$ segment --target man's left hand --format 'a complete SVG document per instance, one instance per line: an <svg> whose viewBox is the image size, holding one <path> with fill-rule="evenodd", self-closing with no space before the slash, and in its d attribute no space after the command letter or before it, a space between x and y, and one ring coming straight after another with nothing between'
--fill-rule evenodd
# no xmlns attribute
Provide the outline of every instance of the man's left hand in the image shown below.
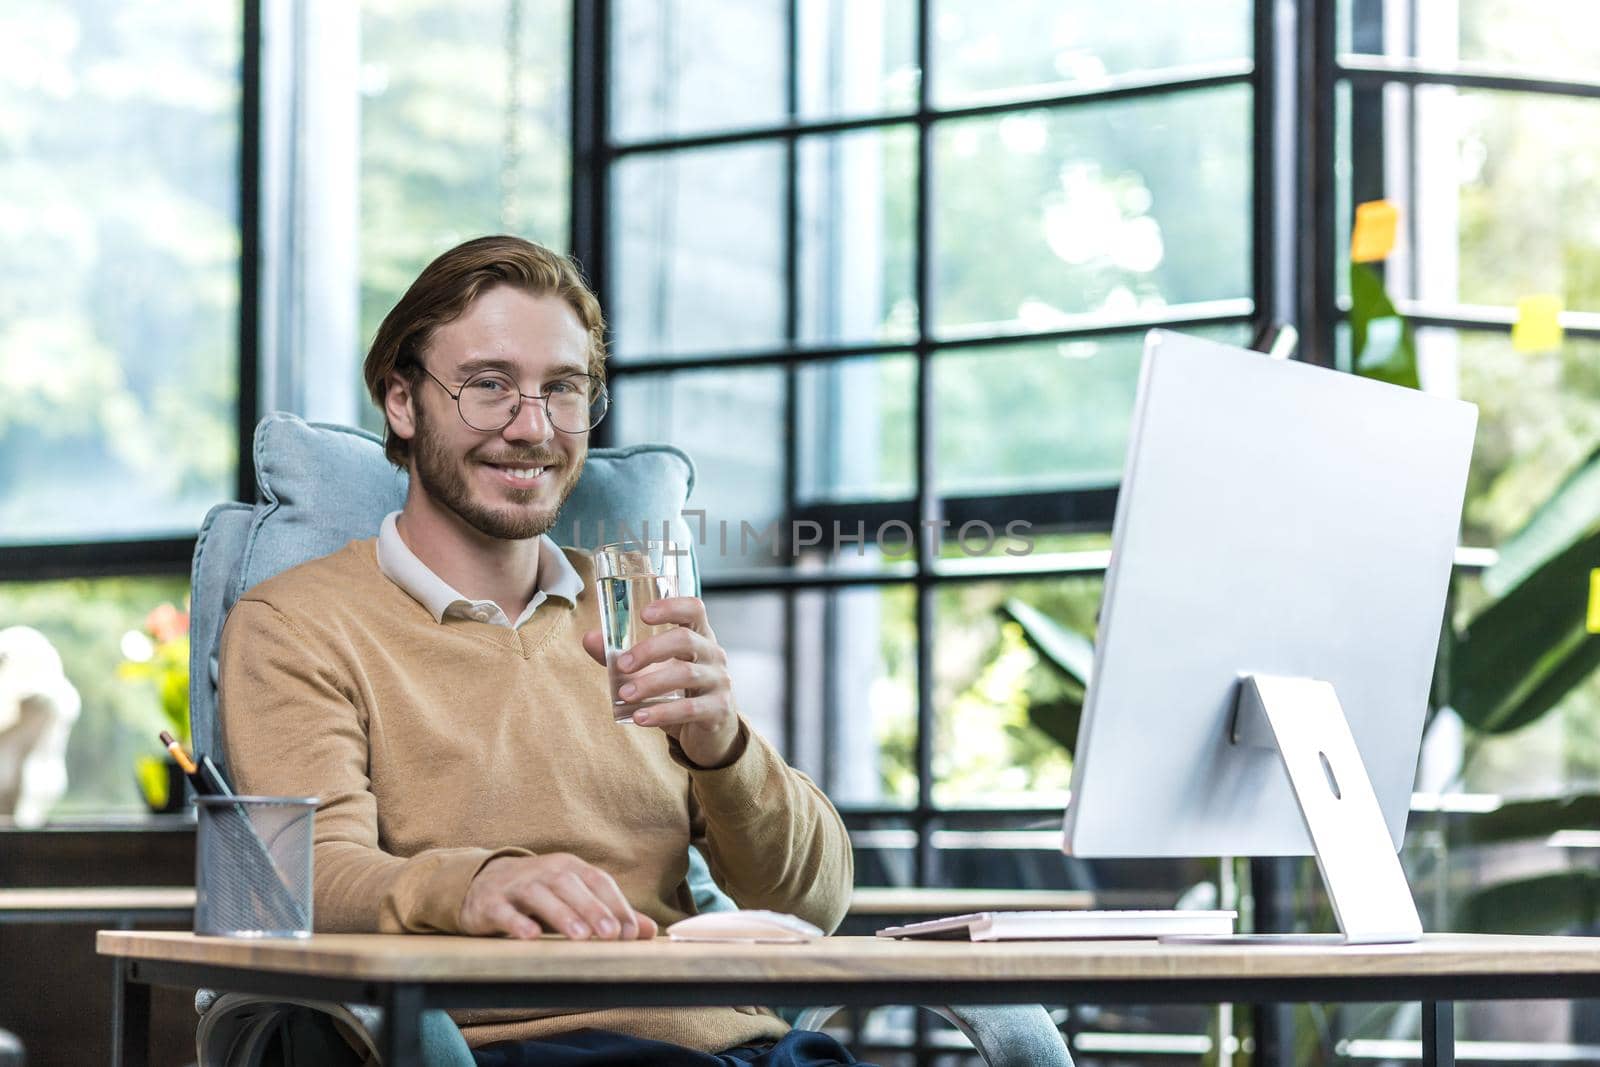
<svg viewBox="0 0 1600 1067"><path fill-rule="evenodd" d="M621 699L636 702L682 690L682 698L649 705L636 712L632 720L639 725L661 728L678 741L686 757L699 768L715 768L727 764L739 735L739 723L726 656L708 622L704 603L697 597L675 597L656 601L642 608L642 620L650 625L676 624L670 629L639 642L617 660L624 677ZM602 634L597 630L584 634L583 646L597 663L606 664Z"/></svg>

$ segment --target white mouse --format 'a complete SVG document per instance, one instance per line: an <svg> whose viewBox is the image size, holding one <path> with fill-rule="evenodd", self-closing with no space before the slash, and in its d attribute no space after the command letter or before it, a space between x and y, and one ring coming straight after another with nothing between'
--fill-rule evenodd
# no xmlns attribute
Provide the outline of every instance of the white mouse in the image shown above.
<svg viewBox="0 0 1600 1067"><path fill-rule="evenodd" d="M688 917L668 927L667 932L671 939L681 941L724 942L730 941L753 942L800 942L822 937L825 932L811 924L790 914L761 910L725 910L704 913Z"/></svg>

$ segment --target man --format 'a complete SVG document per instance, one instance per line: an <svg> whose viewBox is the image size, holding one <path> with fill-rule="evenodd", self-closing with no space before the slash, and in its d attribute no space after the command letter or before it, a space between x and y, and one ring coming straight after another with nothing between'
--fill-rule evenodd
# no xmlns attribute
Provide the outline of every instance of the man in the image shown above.
<svg viewBox="0 0 1600 1067"><path fill-rule="evenodd" d="M716 880L744 907L788 911L830 930L842 919L853 878L851 851L840 817L807 777L791 769L739 715L725 656L696 597L657 601L646 621L678 624L632 650L630 701L680 690L685 694L613 725L590 557L544 537L581 474L591 425L603 411L603 321L598 303L568 260L521 239L489 236L455 247L428 266L382 323L365 363L366 385L387 418L386 455L411 473L407 499L377 536L290 570L246 592L230 614L222 637L220 685L226 754L244 793L320 796L315 839L315 912L319 930L642 939L694 911L684 880L690 841L703 844ZM765 1009L733 1008L463 1013L457 1017L481 1064L818 1064L854 1061L824 1035L793 1033Z"/></svg>

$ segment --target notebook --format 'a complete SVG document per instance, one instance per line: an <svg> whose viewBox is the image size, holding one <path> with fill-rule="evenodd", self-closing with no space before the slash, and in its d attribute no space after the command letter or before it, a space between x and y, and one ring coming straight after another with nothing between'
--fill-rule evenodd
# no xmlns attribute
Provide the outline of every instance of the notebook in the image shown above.
<svg viewBox="0 0 1600 1067"><path fill-rule="evenodd" d="M1034 911L981 912L878 929L879 937L970 940L975 941L1092 939L1128 939L1174 937L1220 937L1233 935L1236 910L1056 910Z"/></svg>

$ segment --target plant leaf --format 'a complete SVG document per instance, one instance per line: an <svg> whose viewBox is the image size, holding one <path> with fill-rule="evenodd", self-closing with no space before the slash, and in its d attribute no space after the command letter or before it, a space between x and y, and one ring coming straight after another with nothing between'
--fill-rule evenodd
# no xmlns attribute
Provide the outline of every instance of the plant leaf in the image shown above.
<svg viewBox="0 0 1600 1067"><path fill-rule="evenodd" d="M1589 931L1593 926L1600 907L1600 872L1584 869L1574 869L1500 883L1468 893L1455 908L1451 929L1459 932L1523 934L1548 934Z"/></svg>
<svg viewBox="0 0 1600 1067"><path fill-rule="evenodd" d="M1600 664L1600 635L1587 633L1586 624L1589 572L1600 555L1600 530L1551 558L1471 620L1461 634L1450 657L1450 703L1467 724L1485 733L1505 733L1527 725L1550 709Z"/></svg>
<svg viewBox="0 0 1600 1067"><path fill-rule="evenodd" d="M1040 655L1042 669L1050 670L1057 676L1055 681L1031 686L1028 695L1027 714L1031 724L1070 752L1075 752L1084 699L1093 669L1094 648L1091 642L1080 634L1064 626L1026 602L1013 598L1003 603L999 611L1018 625L1028 643Z"/></svg>
<svg viewBox="0 0 1600 1067"><path fill-rule="evenodd" d="M1013 598L1005 601L1000 608L1001 613L1017 622L1029 642L1036 650L1081 687L1086 689L1093 671L1094 647L1088 639L1069 629L1022 600Z"/></svg>
<svg viewBox="0 0 1600 1067"><path fill-rule="evenodd" d="M148 805L158 810L166 806L168 798L168 777L165 765L165 758L148 755L143 755L136 760L136 775L143 795Z"/></svg>
<svg viewBox="0 0 1600 1067"><path fill-rule="evenodd" d="M1495 596L1502 596L1536 570L1551 557L1578 539L1600 531L1600 448L1565 477L1560 486L1517 533L1499 547L1497 562L1485 571L1482 579L1485 590Z"/></svg>
<svg viewBox="0 0 1600 1067"><path fill-rule="evenodd" d="M1352 305L1349 320L1352 332L1352 366L1355 374L1411 388L1420 388L1413 332L1388 295L1381 277L1371 266L1353 261L1350 266L1350 286Z"/></svg>
<svg viewBox="0 0 1600 1067"><path fill-rule="evenodd" d="M1445 821L1447 839L1452 848L1542 839L1560 830L1575 829L1588 830L1600 824L1600 794L1582 793L1556 797L1506 801L1493 811L1452 814Z"/></svg>

